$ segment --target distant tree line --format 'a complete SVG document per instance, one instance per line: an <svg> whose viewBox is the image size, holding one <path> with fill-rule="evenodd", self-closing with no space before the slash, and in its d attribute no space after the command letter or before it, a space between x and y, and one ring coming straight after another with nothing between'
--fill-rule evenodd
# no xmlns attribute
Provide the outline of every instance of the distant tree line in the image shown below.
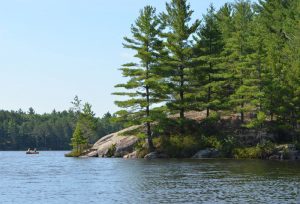
<svg viewBox="0 0 300 204"><path fill-rule="evenodd" d="M149 5L140 11L140 15L131 27L131 37L124 37L124 47L135 51L136 62L125 63L121 69L123 76L128 78L127 82L115 86L124 90L114 94L127 97L122 101L116 101L117 105L122 108L117 114L122 118L132 123L144 123L147 128L147 136L150 148L153 149L151 124L159 119L162 115L179 114L178 124L182 136L185 132L184 120L186 112L191 110L200 111L206 111L206 116L210 117L212 113L223 114L235 114L244 128L262 127L266 120L278 125L282 125L291 130L296 130L300 122L300 0L259 0L257 4L246 0L238 0L234 3L227 3L217 10L211 5L201 20L192 20L193 11L187 0L171 0L166 6L166 11L156 15L156 9Z"/></svg>
<svg viewBox="0 0 300 204"><path fill-rule="evenodd" d="M28 148L37 148L41 150L69 150L72 148L71 139L77 124L79 123L79 116L77 110L73 109L66 111L59 112L54 110L52 113L36 114L34 110L31 107L27 113L21 110L17 111L8 111L0 110L0 150L25 150ZM87 143L91 143L108 134L116 131L122 128L122 124L114 122L115 116L108 113L104 114L104 116L100 118L95 117L95 115L91 113L91 107L88 103L86 104L83 116L80 116L80 122L82 125L82 132L84 137L88 139ZM93 123L91 128L90 120Z"/></svg>

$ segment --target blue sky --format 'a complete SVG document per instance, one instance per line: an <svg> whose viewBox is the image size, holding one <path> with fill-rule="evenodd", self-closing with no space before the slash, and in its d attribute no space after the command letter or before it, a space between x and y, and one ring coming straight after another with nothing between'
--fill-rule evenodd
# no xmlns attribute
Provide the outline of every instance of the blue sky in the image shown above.
<svg viewBox="0 0 300 204"><path fill-rule="evenodd" d="M99 116L108 111L115 112L118 108L113 104L117 97L110 94L115 91L113 86L124 80L119 69L121 64L131 61L132 53L122 47L123 37L130 34L130 25L135 21L140 9L147 5L154 5L159 12L164 10L165 1L160 0L43 0L0 0L0 109L11 110L17 110L21 108L26 111L31 106L39 113L50 112L54 109L59 110L69 109L72 100L76 94L84 101L91 102L93 109ZM201 18L210 3L214 3L217 8L228 1L220 0L189 0L194 11L194 18Z"/></svg>

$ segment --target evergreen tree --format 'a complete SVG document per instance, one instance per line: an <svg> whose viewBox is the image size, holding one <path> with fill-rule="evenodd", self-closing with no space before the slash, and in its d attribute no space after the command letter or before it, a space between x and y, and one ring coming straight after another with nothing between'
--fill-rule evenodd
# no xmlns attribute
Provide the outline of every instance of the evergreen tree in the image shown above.
<svg viewBox="0 0 300 204"><path fill-rule="evenodd" d="M167 105L171 111L179 111L181 123L185 118L185 111L191 108L191 100L193 100L192 88L189 86L191 69L193 68L192 64L192 50L194 43L191 38L196 32L201 22L197 20L191 24L191 17L193 12L186 0L173 0L169 3L166 3L166 12L161 14L161 20L166 27L165 31L162 35L165 40L165 47L168 54L161 60L161 72L163 72L167 83L169 99ZM182 125L181 131L183 134L184 130Z"/></svg>
<svg viewBox="0 0 300 204"><path fill-rule="evenodd" d="M77 123L76 128L73 134L73 137L71 139L71 144L73 148L73 152L74 150L77 154L81 154L85 145L87 144L87 140L83 135L81 128L81 124L79 123Z"/></svg>
<svg viewBox="0 0 300 204"><path fill-rule="evenodd" d="M147 6L142 10L140 11L140 15L131 29L132 34L132 38L124 37L125 42L124 47L135 51L136 53L135 57L139 60L139 63L130 63L123 65L122 71L123 77L129 77L129 81L125 84L119 84L115 86L118 88L124 88L131 91L129 92L118 92L113 94L118 95L129 96L128 100L114 102L120 107L125 109L118 112L119 116L125 116L132 122L140 123L141 122L145 123L147 130L147 135L150 152L154 149L154 147L152 140L151 121L152 123L151 110L151 106L156 103L160 102L162 95L161 88L158 83L161 79L156 70L157 64L157 60L162 44L158 37L158 35L161 31L159 20L155 14L155 7Z"/></svg>
<svg viewBox="0 0 300 204"><path fill-rule="evenodd" d="M258 7L260 10L260 21L264 27L266 35L264 36L265 40L264 46L266 46L267 54L264 61L267 71L266 83L264 89L265 89L266 107L272 119L276 118L277 121L285 122L291 119L292 115L294 115L294 104L292 103L293 99L293 88L290 87L289 78L288 76L291 72L291 65L294 60L291 60L290 56L292 56L290 43L292 43L293 35L293 29L295 25L296 6L297 0L284 1L280 0L267 0L265 1L259 1Z"/></svg>
<svg viewBox="0 0 300 204"><path fill-rule="evenodd" d="M95 113L92 110L92 105L88 103L86 103L83 105L83 109L81 114L80 114L78 123L81 124L81 130L84 136L89 143L92 143L96 141L97 139L96 130L96 126L97 122L95 117Z"/></svg>
<svg viewBox="0 0 300 204"><path fill-rule="evenodd" d="M218 24L215 9L211 3L206 15L203 16L203 24L197 36L196 55L198 61L199 67L194 70L196 78L199 84L198 88L199 94L199 99L200 109L205 108L207 117L210 115L210 110L220 110L225 102L224 90L223 88L226 81L226 70L224 70L220 64L220 55L223 48L222 34Z"/></svg>
<svg viewBox="0 0 300 204"><path fill-rule="evenodd" d="M250 42L251 37L251 33L252 27L251 27L254 14L251 8L251 3L248 1L240 0L233 5L232 25L233 31L229 37L225 41L225 45L227 62L227 66L230 71L232 76L230 79L231 87L233 88L233 92L230 97L230 102L232 109L236 112L240 112L241 120L242 124L244 122L245 114L248 113L252 113L256 111L259 105L259 95L258 76L256 66L254 66L248 56L253 53L253 49Z"/></svg>

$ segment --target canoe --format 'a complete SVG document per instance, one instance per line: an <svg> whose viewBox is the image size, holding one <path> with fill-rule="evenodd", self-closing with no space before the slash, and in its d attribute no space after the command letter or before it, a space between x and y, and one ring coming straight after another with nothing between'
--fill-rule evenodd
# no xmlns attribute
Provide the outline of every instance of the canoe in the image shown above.
<svg viewBox="0 0 300 204"><path fill-rule="evenodd" d="M27 151L26 154L39 154L39 152L31 151Z"/></svg>

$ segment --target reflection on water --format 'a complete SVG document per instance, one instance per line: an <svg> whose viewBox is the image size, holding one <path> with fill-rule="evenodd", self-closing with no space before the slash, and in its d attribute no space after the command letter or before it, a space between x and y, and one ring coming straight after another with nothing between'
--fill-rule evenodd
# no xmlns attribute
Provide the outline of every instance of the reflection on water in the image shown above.
<svg viewBox="0 0 300 204"><path fill-rule="evenodd" d="M286 162L251 160L162 160L153 161L113 159L100 159L96 158L84 159L67 158L63 157L64 152L42 152L38 155L27 155L23 152L0 152L0 173L1 177L0 194L0 203L273 203L300 203L299 195L300 173L300 163L294 162Z"/></svg>

